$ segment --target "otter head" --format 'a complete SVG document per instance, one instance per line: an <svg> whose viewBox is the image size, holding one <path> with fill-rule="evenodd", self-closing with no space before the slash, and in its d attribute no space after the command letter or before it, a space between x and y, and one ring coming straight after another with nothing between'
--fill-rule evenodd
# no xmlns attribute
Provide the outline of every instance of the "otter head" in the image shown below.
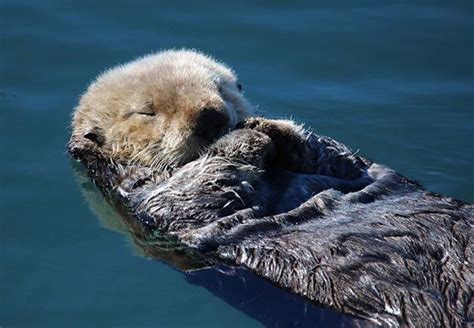
<svg viewBox="0 0 474 328"><path fill-rule="evenodd" d="M91 147L98 147L101 152L114 159L126 163L138 163L163 171L168 171L196 158L202 150L217 138L233 128L235 124L251 114L250 106L241 93L241 88L232 70L210 58L195 51L182 50L180 51L167 51L147 56L124 65L108 70L96 79L81 98L74 115L71 143Z"/></svg>

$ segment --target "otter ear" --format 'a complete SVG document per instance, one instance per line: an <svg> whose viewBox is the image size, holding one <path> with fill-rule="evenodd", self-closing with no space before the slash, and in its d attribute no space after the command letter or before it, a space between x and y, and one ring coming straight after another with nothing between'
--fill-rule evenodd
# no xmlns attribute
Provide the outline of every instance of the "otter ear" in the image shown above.
<svg viewBox="0 0 474 328"><path fill-rule="evenodd" d="M104 133L102 129L98 127L94 127L94 128L88 131L83 137L90 140L96 144L100 147L101 146L105 143L105 138Z"/></svg>

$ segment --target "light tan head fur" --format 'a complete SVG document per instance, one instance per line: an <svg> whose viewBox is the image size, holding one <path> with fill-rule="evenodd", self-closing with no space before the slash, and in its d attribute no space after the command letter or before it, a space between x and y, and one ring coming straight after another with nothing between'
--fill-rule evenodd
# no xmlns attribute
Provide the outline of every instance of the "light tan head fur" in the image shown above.
<svg viewBox="0 0 474 328"><path fill-rule="evenodd" d="M81 98L74 114L72 140L92 143L114 159L124 162L138 162L164 171L183 164L197 157L200 152L216 138L225 133L239 121L252 114L250 106L241 93L236 77L231 69L207 56L192 50L172 50L149 55L121 66L110 69L96 79Z"/></svg>

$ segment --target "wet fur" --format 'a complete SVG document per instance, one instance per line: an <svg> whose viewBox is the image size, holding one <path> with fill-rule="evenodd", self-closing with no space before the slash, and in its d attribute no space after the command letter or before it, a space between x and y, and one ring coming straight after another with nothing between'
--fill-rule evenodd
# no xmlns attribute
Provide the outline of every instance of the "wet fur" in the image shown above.
<svg viewBox="0 0 474 328"><path fill-rule="evenodd" d="M73 118L73 130L69 146L70 154L84 164L93 180L120 213L135 242L149 255L171 263L184 270L193 269L220 264L245 267L281 287L322 305L386 326L448 326L458 327L473 324L473 206L425 191L421 186L384 166L372 163L331 138L316 136L287 120L269 120L252 116L250 106L241 93L235 75L229 68L200 53L184 50L157 53L107 71L94 81L81 99ZM226 126L214 136L220 138L213 143L196 137L196 130L212 128L213 120L201 120L208 109L225 115Z"/></svg>
<svg viewBox="0 0 474 328"><path fill-rule="evenodd" d="M472 240L473 206L428 192L412 181L401 176L394 171L353 154L347 147L329 138L309 134L290 122L252 118L240 124L238 129L220 139L200 158L185 165L168 178L163 179L145 166L126 166L104 156L98 148L91 149L74 142L70 144L70 152L85 164L96 183L110 197L118 197L118 202L127 208L144 230L159 230L161 235L202 257L208 265L220 264L244 266L279 286L320 304L387 326L430 327L434 326L457 327L466 326L473 323L473 245ZM296 156L285 156L285 145L298 150Z"/></svg>

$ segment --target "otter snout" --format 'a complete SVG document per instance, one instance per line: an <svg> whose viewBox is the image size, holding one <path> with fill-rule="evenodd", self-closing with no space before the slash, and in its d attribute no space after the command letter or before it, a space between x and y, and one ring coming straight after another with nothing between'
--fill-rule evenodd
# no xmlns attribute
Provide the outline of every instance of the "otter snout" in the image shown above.
<svg viewBox="0 0 474 328"><path fill-rule="evenodd" d="M208 142L211 142L217 138L225 133L227 128L228 128L230 119L226 113L222 110L213 108L206 108L199 113L196 120L196 124L194 128L193 135Z"/></svg>

